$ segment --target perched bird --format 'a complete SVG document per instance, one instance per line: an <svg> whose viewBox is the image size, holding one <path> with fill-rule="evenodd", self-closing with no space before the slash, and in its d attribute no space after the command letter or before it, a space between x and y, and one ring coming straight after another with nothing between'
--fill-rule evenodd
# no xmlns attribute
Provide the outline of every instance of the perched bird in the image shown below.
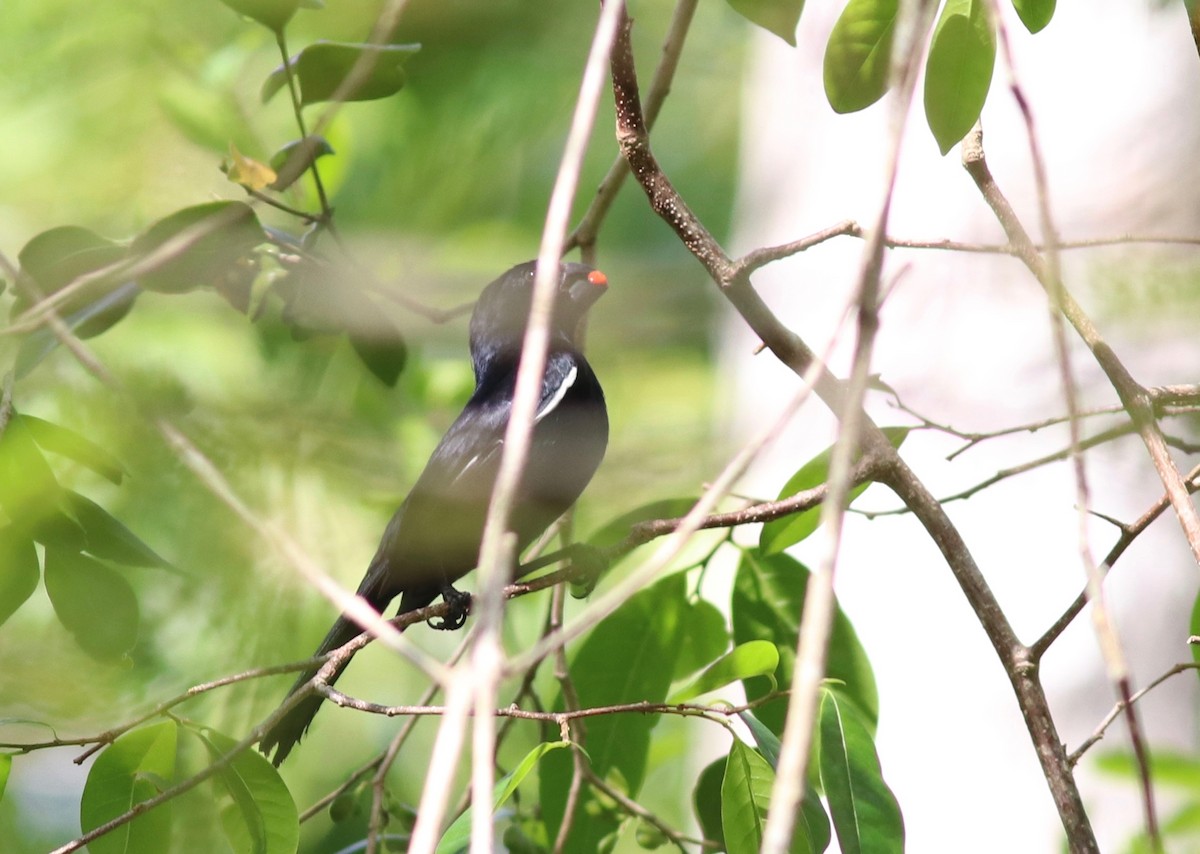
<svg viewBox="0 0 1200 854"><path fill-rule="evenodd" d="M497 478L504 436L510 417L522 344L530 311L536 263L532 261L513 267L486 287L477 301L470 321L469 336L476 386L464 409L440 441L416 483L387 526L357 593L381 613L397 595L401 597L398 614L422 608L442 594L450 601L456 594L451 585L476 566L488 504ZM563 263L560 268L546 364L527 463L512 512L511 525L521 551L574 503L589 482L604 456L608 436L607 412L602 388L575 340L581 319L608 287L605 275L583 264ZM259 748L278 766L303 736L323 700L314 694L295 707L264 735ZM362 632L358 625L342 616L334 624L314 655L321 655L341 646ZM300 689L317 672L317 667L301 673L288 696Z"/></svg>

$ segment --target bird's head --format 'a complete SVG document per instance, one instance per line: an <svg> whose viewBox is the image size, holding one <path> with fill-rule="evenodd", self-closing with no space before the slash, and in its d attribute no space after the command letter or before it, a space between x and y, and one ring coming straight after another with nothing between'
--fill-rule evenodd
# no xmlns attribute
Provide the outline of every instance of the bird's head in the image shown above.
<svg viewBox="0 0 1200 854"><path fill-rule="evenodd" d="M511 268L487 286L477 300L470 322L471 353L478 359L483 351L519 350L524 336L531 308L536 262L530 261ZM573 345L577 327L588 310L607 290L607 279L603 273L586 265L577 263L560 263L557 275L557 291L550 331L552 339L557 338Z"/></svg>

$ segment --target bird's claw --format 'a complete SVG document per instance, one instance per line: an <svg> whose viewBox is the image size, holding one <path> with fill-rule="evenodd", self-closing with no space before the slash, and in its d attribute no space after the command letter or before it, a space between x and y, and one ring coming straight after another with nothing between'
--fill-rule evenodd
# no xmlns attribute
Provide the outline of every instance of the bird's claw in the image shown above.
<svg viewBox="0 0 1200 854"><path fill-rule="evenodd" d="M470 593L464 592L447 585L441 592L448 609L445 618L432 618L426 622L431 628L441 631L453 631L462 628L470 611L472 598Z"/></svg>

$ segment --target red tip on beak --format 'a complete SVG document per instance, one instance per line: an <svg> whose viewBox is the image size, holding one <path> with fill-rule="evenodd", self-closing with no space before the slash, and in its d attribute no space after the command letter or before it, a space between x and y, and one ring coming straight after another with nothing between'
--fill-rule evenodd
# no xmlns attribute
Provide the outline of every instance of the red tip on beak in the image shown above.
<svg viewBox="0 0 1200 854"><path fill-rule="evenodd" d="M607 287L607 278L604 273L603 273L598 270L593 270L588 273L587 280L593 285L600 287Z"/></svg>

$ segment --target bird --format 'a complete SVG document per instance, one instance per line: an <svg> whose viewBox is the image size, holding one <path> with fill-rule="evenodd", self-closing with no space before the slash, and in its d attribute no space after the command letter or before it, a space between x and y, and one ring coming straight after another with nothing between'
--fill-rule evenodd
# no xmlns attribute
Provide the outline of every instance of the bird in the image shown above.
<svg viewBox="0 0 1200 854"><path fill-rule="evenodd" d="M469 324L469 345L476 387L462 411L439 442L418 479L386 527L356 594L381 613L399 596L398 615L428 606L441 594L452 607L452 615L434 628L457 628L465 621L464 598L452 584L476 567L487 511L498 473L532 301L536 260L514 266L485 287L475 304ZM519 554L575 503L598 469L607 448L609 425L603 389L580 347L579 334L582 318L608 288L607 276L588 265L564 262L559 264L547 357L525 470L513 506L509 529L516 535ZM314 693L297 704L267 730L258 744L277 768L306 733L324 698ZM334 623L313 657L322 656L360 635L361 628L343 615ZM284 701L301 690L318 671L319 665L301 672ZM331 685L347 664L343 664L328 681Z"/></svg>

